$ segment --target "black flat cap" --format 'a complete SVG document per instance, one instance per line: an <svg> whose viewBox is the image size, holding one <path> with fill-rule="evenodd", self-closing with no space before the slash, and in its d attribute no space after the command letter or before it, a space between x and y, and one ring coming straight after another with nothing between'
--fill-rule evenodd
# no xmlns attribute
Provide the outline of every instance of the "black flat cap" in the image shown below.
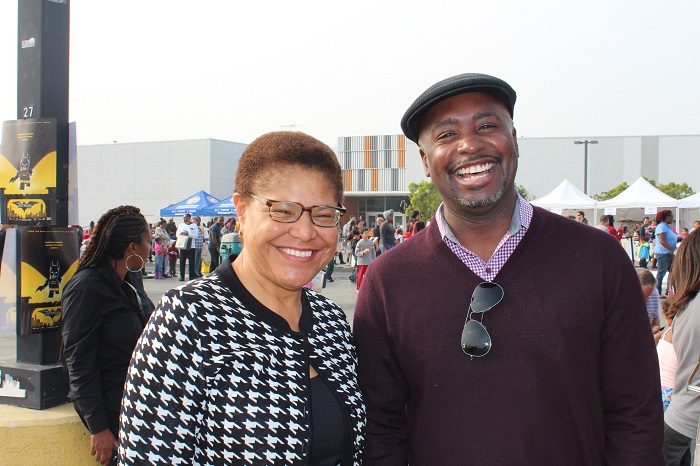
<svg viewBox="0 0 700 466"><path fill-rule="evenodd" d="M440 101L458 94L470 92L483 92L488 93L502 100L506 106L511 116L513 115L516 98L516 92L504 81L495 77L478 73L465 73L445 79L431 86L416 99L407 110L401 120L401 127L406 137L417 143L419 127L422 118L429 109Z"/></svg>

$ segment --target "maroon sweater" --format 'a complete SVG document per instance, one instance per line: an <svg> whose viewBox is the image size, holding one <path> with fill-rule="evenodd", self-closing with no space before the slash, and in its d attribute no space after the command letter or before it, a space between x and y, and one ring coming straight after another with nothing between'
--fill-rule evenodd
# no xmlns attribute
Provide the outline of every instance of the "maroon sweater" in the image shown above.
<svg viewBox="0 0 700 466"><path fill-rule="evenodd" d="M483 317L494 346L485 357L471 359L461 351L460 338L473 289L483 280L470 271L442 242L436 222L410 240L385 253L369 267L355 308L354 327L359 359L358 371L368 415L365 465L487 465L662 465L663 420L657 359L637 277L631 263L618 243L608 234L535 207L531 225L519 245L494 280L506 291L503 301Z"/></svg>

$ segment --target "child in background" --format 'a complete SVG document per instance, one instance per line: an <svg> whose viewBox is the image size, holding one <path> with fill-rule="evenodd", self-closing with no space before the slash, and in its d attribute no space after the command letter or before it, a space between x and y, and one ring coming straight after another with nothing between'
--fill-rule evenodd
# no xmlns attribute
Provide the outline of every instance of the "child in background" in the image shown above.
<svg viewBox="0 0 700 466"><path fill-rule="evenodd" d="M176 265L179 254L178 250L175 246L175 241L171 241L171 244L167 248L167 253L169 265L170 276L175 278L176 274Z"/></svg>
<svg viewBox="0 0 700 466"><path fill-rule="evenodd" d="M357 290L359 291L363 281L364 276L369 266L376 257L375 247L374 243L370 238L370 231L366 229L362 232L362 239L358 241L355 247L355 252L357 259L357 275L356 282Z"/></svg>
<svg viewBox="0 0 700 466"><path fill-rule="evenodd" d="M641 238L639 246L637 250L637 255L639 259L639 267L643 268L647 268L647 262L650 256L650 245L649 240L645 238Z"/></svg>
<svg viewBox="0 0 700 466"><path fill-rule="evenodd" d="M167 250L162 243L163 239L160 237L156 237L155 242L154 251L156 256L155 259L155 279L161 279L165 278L164 268L166 255L167 255Z"/></svg>

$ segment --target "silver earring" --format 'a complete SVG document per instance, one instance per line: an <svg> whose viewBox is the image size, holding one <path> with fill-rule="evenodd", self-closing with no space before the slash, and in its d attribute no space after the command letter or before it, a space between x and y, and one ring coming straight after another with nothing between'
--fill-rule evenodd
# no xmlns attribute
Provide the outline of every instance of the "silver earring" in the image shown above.
<svg viewBox="0 0 700 466"><path fill-rule="evenodd" d="M135 254L132 254L127 257L125 265L126 265L127 270L134 273L139 272L145 267L145 263L144 259L140 256ZM129 259L134 256L138 257L141 261L141 265L138 269L134 270L133 271L130 267L129 269L128 263Z"/></svg>

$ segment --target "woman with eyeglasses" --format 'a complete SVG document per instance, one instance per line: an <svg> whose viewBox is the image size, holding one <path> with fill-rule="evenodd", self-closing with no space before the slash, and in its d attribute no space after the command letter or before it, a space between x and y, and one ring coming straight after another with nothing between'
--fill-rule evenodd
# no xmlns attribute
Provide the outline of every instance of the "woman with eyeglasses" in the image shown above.
<svg viewBox="0 0 700 466"><path fill-rule="evenodd" d="M90 242L80 260L77 271L66 286L62 296L63 313L62 320L63 358L70 380L70 397L79 416L91 434L91 454L102 464L116 464L116 453L120 407L123 389L132 352L153 308L143 288L141 271L150 251L150 228L139 209L132 206L121 206L103 213L94 229Z"/></svg>
<svg viewBox="0 0 700 466"><path fill-rule="evenodd" d="M239 219L243 250L233 262L226 260L211 275L170 291L162 298L135 351L125 390L121 423L120 464L237 464L360 465L364 441L365 412L357 382L355 350L345 314L338 306L304 287L335 254L339 220L345 209L341 204L343 193L341 169L331 148L304 133L278 132L261 136L247 147L239 162L233 199Z"/></svg>
<svg viewBox="0 0 700 466"><path fill-rule="evenodd" d="M666 465L691 465L691 449L695 443L700 415L700 325L700 300L697 295L700 290L700 231L695 230L681 243L675 257L669 281L673 293L668 300L669 313L675 314L672 325L673 331L673 346L677 359L677 366L673 394L670 404L664 415L664 453Z"/></svg>

